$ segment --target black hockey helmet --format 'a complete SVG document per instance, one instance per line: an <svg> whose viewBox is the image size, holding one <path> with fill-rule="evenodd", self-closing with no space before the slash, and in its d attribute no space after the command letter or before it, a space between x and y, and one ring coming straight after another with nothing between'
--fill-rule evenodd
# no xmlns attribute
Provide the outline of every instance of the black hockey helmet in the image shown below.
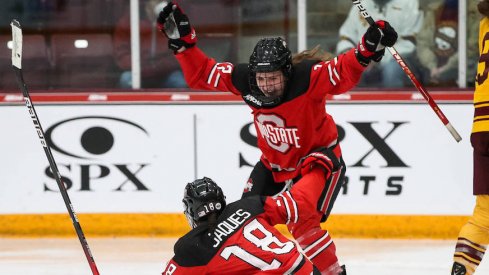
<svg viewBox="0 0 489 275"><path fill-rule="evenodd" d="M262 102L265 107L267 106L271 107L279 104L283 96L271 98L265 96L258 86L256 80L256 72L265 72L282 71L286 79L289 79L292 73L292 54L285 41L279 37L275 38L263 38L258 41L250 57L248 68L249 68L250 76L249 81L252 95Z"/></svg>
<svg viewBox="0 0 489 275"><path fill-rule="evenodd" d="M197 222L206 220L208 215L212 213L216 213L219 215L224 209L226 205L225 197L220 187L210 178L205 177L187 184L185 188L183 201L184 207L184 212L191 227L194 228L197 226Z"/></svg>

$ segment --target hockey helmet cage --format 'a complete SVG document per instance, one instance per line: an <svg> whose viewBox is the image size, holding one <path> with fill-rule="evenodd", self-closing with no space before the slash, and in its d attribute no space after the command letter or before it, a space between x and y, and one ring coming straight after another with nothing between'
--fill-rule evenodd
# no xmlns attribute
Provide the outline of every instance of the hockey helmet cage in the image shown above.
<svg viewBox="0 0 489 275"><path fill-rule="evenodd" d="M263 38L258 41L250 57L248 68L250 73L249 81L252 95L262 102L264 107L272 107L280 104L283 95L278 98L269 98L265 96L258 86L256 80L256 72L265 72L282 71L286 79L289 79L292 73L292 54L285 41L279 37L274 38Z"/></svg>
<svg viewBox="0 0 489 275"><path fill-rule="evenodd" d="M205 221L211 213L216 213L219 215L224 209L226 205L225 197L221 188L210 178L205 177L187 184L185 188L183 201L184 207L184 213L191 227L195 229L198 221Z"/></svg>

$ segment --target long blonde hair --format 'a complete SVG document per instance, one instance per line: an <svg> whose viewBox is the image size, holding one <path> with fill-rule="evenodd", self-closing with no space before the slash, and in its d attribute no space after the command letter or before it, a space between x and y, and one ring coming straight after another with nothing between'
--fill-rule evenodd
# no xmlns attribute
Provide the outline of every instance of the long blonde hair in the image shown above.
<svg viewBox="0 0 489 275"><path fill-rule="evenodd" d="M334 56L330 53L325 51L320 48L320 45L316 45L314 48L309 50L305 50L299 53L294 54L292 57L292 64L295 65L303 61L304 60L308 60L327 61L333 59Z"/></svg>

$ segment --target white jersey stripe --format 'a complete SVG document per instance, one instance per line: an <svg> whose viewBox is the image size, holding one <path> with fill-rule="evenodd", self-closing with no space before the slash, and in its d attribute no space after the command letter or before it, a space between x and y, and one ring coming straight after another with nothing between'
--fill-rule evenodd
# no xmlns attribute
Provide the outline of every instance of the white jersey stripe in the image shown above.
<svg viewBox="0 0 489 275"><path fill-rule="evenodd" d="M298 221L298 216L299 216L297 204L296 202L289 191L284 192L288 195L290 200L289 200L292 204L293 211L293 215L294 223L297 223Z"/></svg>
<svg viewBox="0 0 489 275"><path fill-rule="evenodd" d="M292 273L299 265L303 260L304 257L302 253L299 253L299 255L294 263L290 269L285 272L286 275L292 274Z"/></svg>
<svg viewBox="0 0 489 275"><path fill-rule="evenodd" d="M335 174L338 172L334 172L332 176L330 182L331 183L326 185L328 185L328 188L326 192L325 193L323 200L321 201L321 205L319 209L321 212L325 213L324 209L327 199L328 195L332 188L334 188L333 184L332 184L334 180Z"/></svg>
<svg viewBox="0 0 489 275"><path fill-rule="evenodd" d="M311 255L310 254L309 259L311 259L311 260L321 252L327 248L333 241L331 238L330 241L329 241L315 252Z"/></svg>
<svg viewBox="0 0 489 275"><path fill-rule="evenodd" d="M289 224L291 216L290 210L289 207L287 200L283 195L284 194L280 194L279 197L281 197L284 203L286 209L287 215L287 220L286 224Z"/></svg>
<svg viewBox="0 0 489 275"><path fill-rule="evenodd" d="M219 63L216 63L213 67L208 77L207 84L209 84L210 85L214 74L215 74L217 68L217 64Z"/></svg>
<svg viewBox="0 0 489 275"><path fill-rule="evenodd" d="M320 211L326 214L326 212L332 198L333 194L331 193L331 197L329 192L334 192L334 190L339 181L341 168L340 169L340 170L335 172L332 174L330 183L328 189L322 202L321 203Z"/></svg>
<svg viewBox="0 0 489 275"><path fill-rule="evenodd" d="M214 87L217 87L218 84L221 76L220 73L217 73L216 79L214 83Z"/></svg>
<svg viewBox="0 0 489 275"><path fill-rule="evenodd" d="M335 56L334 61L335 65L333 70L334 74L335 75L337 80L341 80L340 76L337 71L336 68L336 66L338 62L338 58L336 57Z"/></svg>
<svg viewBox="0 0 489 275"><path fill-rule="evenodd" d="M310 245L306 247L303 249L304 253L306 253L312 249L320 243L325 239L328 238L329 234L330 233L326 231L324 235L320 238Z"/></svg>
<svg viewBox="0 0 489 275"><path fill-rule="evenodd" d="M330 81L333 85L334 86L336 86L336 82L333 78L333 75L331 67L331 63L328 64L328 69Z"/></svg>

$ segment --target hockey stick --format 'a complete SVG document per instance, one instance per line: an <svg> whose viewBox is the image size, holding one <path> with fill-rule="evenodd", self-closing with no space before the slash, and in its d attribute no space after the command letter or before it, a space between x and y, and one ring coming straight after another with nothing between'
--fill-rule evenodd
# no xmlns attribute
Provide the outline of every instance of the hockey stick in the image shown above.
<svg viewBox="0 0 489 275"><path fill-rule="evenodd" d="M12 46L12 66L15 72L16 78L21 91L22 91L26 106L27 106L29 114L34 124L38 136L40 140L52 171L66 206L83 249L93 274L94 275L100 275L83 232L69 197L67 191L65 184L61 181L61 177L55 161L50 148L44 137L44 132L42 128L23 77L21 65L22 57L22 30L20 24L17 20L12 20L11 24L12 30L13 45Z"/></svg>
<svg viewBox="0 0 489 275"><path fill-rule="evenodd" d="M457 142L460 142L462 139L456 130L451 124L447 118L434 100L425 88L421 84L416 78L405 62L397 51L394 47L386 47L399 65L406 74L417 89L421 93L425 99L429 104L438 117L446 127L451 134ZM366 10L366 8L362 5L361 0L352 0L353 4L358 8L361 14L369 24L371 26L375 26L375 22Z"/></svg>

